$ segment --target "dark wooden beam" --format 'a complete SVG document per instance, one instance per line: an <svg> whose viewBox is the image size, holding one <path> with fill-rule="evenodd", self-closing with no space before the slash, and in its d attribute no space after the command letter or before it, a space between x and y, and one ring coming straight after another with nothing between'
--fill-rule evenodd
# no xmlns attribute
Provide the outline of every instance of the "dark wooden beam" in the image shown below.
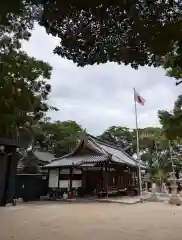
<svg viewBox="0 0 182 240"><path fill-rule="evenodd" d="M101 193L101 198L103 194L102 195L103 187L103 166L101 163L100 176L100 190L99 190Z"/></svg>
<svg viewBox="0 0 182 240"><path fill-rule="evenodd" d="M176 86L177 86L182 83L182 80L181 80L177 82L176 80Z"/></svg>
<svg viewBox="0 0 182 240"><path fill-rule="evenodd" d="M82 193L84 196L85 192L85 173L83 169L81 169L82 173Z"/></svg>
<svg viewBox="0 0 182 240"><path fill-rule="evenodd" d="M60 168L58 168L58 189L60 189Z"/></svg>
<svg viewBox="0 0 182 240"><path fill-rule="evenodd" d="M106 189L106 196L108 199L108 165L106 162L105 169L105 174L104 177L105 175Z"/></svg>
<svg viewBox="0 0 182 240"><path fill-rule="evenodd" d="M69 179L70 177L69 181L70 179L69 191L71 192L71 196L73 192L72 189L72 183L73 171L73 167L70 168L70 172Z"/></svg>

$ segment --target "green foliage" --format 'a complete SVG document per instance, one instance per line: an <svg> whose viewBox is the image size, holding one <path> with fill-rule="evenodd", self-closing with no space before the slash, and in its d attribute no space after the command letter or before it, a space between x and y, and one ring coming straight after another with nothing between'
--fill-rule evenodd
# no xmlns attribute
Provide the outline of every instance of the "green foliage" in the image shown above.
<svg viewBox="0 0 182 240"><path fill-rule="evenodd" d="M51 90L51 86L46 81L50 79L51 73L51 67L46 63L42 61L39 61L29 56L25 53L18 49L15 44L10 37L5 39L0 40L0 52L2 53L2 57L0 77L0 96L1 94L0 105L1 112L0 131L1 135L9 136L14 134L25 125L27 124L30 125L35 121L37 121L43 117L44 113L48 111L49 107L46 102L48 95Z"/></svg>
<svg viewBox="0 0 182 240"><path fill-rule="evenodd" d="M182 61L181 56L182 46L180 43L178 46L174 44L174 46L173 51L167 54L164 59L164 67L167 71L167 75L170 77L175 77L173 78L177 79L176 85L179 85L182 81Z"/></svg>
<svg viewBox="0 0 182 240"><path fill-rule="evenodd" d="M171 140L173 160L174 162L176 172L179 172L181 168L181 164L182 144L182 108L181 110L182 104L182 95L179 95L176 101L175 101L173 109L170 112L162 110L158 112L159 119L162 126L162 130L164 134L164 135L167 139Z"/></svg>
<svg viewBox="0 0 182 240"><path fill-rule="evenodd" d="M139 129L139 133L140 153L142 162L146 166L148 170L151 175L152 179L156 181L156 183L161 183L162 179L164 182L167 178L169 172L172 172L172 163L170 158L169 145L169 140L164 133L164 128L146 127L148 128ZM102 140L109 141L126 150L131 156L136 153L136 131L123 127L112 126L105 131L100 137ZM178 140L172 141L171 146L172 144L172 154L174 158L173 160L175 167L175 172L179 172L181 168L181 163L182 146L181 141ZM176 102L176 107L180 107L179 100L177 104Z"/></svg>
<svg viewBox="0 0 182 240"><path fill-rule="evenodd" d="M81 126L79 126L76 122L72 121L56 122L50 122L50 119L47 119L47 121L39 121L39 123L31 127L29 131L24 132L24 139L26 139L32 147L31 151L21 149L19 153L19 158L21 159L20 163L21 167L21 171L28 173L34 173L40 170L39 163L33 153L35 149L36 150L45 151L53 153L55 157L59 157L69 153L76 147L77 139L79 134L82 130Z"/></svg>
<svg viewBox="0 0 182 240"><path fill-rule="evenodd" d="M161 0L145 1L142 0L134 1L105 2L101 3L74 2L74 4L57 1L52 2L48 0L44 2L42 18L40 20L40 24L46 28L47 32L59 37L61 41L59 46L57 46L54 52L61 56L73 61L80 66L91 65L100 63L104 63L108 61L127 64L131 64L132 67L137 68L144 65L152 65L157 66L163 63L163 57L170 53L176 53L177 57L176 65L181 66L182 55L180 50L181 46L181 39L180 34L182 23L181 16L182 12L181 3L178 1L159 1Z"/></svg>
<svg viewBox="0 0 182 240"><path fill-rule="evenodd" d="M162 110L158 111L158 114L160 122L163 128L164 133L168 139L173 140L181 139L182 137L182 108L181 110L182 104L182 95L179 95L175 103L174 104L173 110L170 112Z"/></svg>
<svg viewBox="0 0 182 240"><path fill-rule="evenodd" d="M168 173L172 171L172 165L170 157L169 147L169 143L168 139L166 139L161 128L148 127L141 130L140 134L141 154L141 158L142 160L148 168L149 173L151 174L151 178L158 184L167 179ZM173 150L173 154L174 156L174 152Z"/></svg>
<svg viewBox="0 0 182 240"><path fill-rule="evenodd" d="M38 21L40 25L45 27L47 33L60 38L60 45L55 48L54 52L62 57L65 57L81 66L110 62L129 64L136 69L140 66L149 65L157 66L162 65L167 69L167 73L177 79L181 79L182 58L182 41L180 35L182 28L182 5L181 1L175 1L171 0L167 1L157 0L150 1L138 0L134 1L100 2L94 2L90 3L83 1L69 1L47 0L43 1L33 0L15 0L10 4L9 0L3 0L0 5L1 25L6 26L14 31L17 27L25 32L32 27L35 21ZM19 37L26 35L18 32Z"/></svg>
<svg viewBox="0 0 182 240"><path fill-rule="evenodd" d="M19 138L23 134L28 131L31 125L39 121L51 107L47 105L47 99L52 87L47 82L50 78L52 69L50 65L42 61L39 61L32 57L29 57L26 53L21 50L21 40L23 39L28 40L30 36L30 31L33 27L35 19L36 20L39 9L32 5L32 3L27 5L28 1L14 2L8 6L9 0L4 3L1 3L0 11L1 15L0 22L0 93L1 97L0 102L0 111L1 115L0 128L0 135L8 137Z"/></svg>
<svg viewBox="0 0 182 240"><path fill-rule="evenodd" d="M0 17L1 15L0 22L0 31L8 33L13 33L16 38L19 39L27 39L27 37L31 35L30 34L29 30L31 30L32 29L34 25L34 21L38 20L42 8L38 1L36 2L29 0L13 0L15 1L7 0L2 0L0 3Z"/></svg>
<svg viewBox="0 0 182 240"><path fill-rule="evenodd" d="M52 151L58 156L64 155L74 148L77 135L81 128L78 124L72 121L50 123L50 121L39 123L49 108L46 101L51 88L47 82L51 74L51 68L48 64L30 57L25 53L21 51L21 39L29 39L35 21L46 28L47 33L60 37L60 45L55 48L54 53L73 61L81 66L103 63L110 61L119 63L130 64L134 69L144 65L155 66L163 65L171 77L181 80L182 56L182 41L180 35L182 24L182 5L180 1L162 1L158 0L148 1L139 0L135 1L120 1L116 3L102 2L104 3L82 2L76 3L55 1L17 0L12 2L3 0L0 4L0 90L1 97L0 102L1 119L0 124L0 134L12 137L17 137L21 136L28 141L33 140L33 145ZM180 96L174 107L172 113L165 111L159 111L159 117L163 127L161 134L159 129L140 129L140 142L142 158L154 170L156 166L156 142L153 133L157 134L158 141L157 146L159 154L158 160L162 169L166 169L169 165L169 155L167 139L175 140L173 144L174 152L179 153L181 149L180 141L181 137L181 109L182 97ZM100 136L103 140L110 141L123 148L131 155L136 152L136 132L127 128L112 126Z"/></svg>
<svg viewBox="0 0 182 240"><path fill-rule="evenodd" d="M28 40L31 36L30 32L34 26L34 22L40 9L32 5L31 3L27 5L28 1L16 1L11 2L9 0L5 1L1 1L0 6L0 97L0 113L1 117L0 122L0 136L3 137L15 138L21 141L28 146L32 139L32 126L38 123L45 115L48 110L58 110L53 108L47 104L48 95L51 90L51 86L47 82L50 78L52 69L50 65L42 61L39 61L32 57L29 57L26 53L21 50L21 40ZM33 158L28 153L26 150L21 149L20 153L16 155L20 159L24 158L24 165L26 169L26 172L37 172L37 166Z"/></svg>
<svg viewBox="0 0 182 240"><path fill-rule="evenodd" d="M19 153L19 157L20 159L19 163L20 169L17 171L20 173L28 173L32 174L36 173L40 171L40 168L37 160L32 151L27 151L24 155L23 157L22 153Z"/></svg>
<svg viewBox="0 0 182 240"><path fill-rule="evenodd" d="M124 149L131 155L135 152L136 152L136 146L135 142L136 135L134 135L134 132L129 129L130 128L115 126L111 126L110 128L106 130L103 134L99 136L99 138L105 141L111 142L112 143L119 147L123 148Z"/></svg>
<svg viewBox="0 0 182 240"><path fill-rule="evenodd" d="M167 171L164 170L166 169L152 169L151 174L153 182L154 180L156 184L161 185L162 182L167 182L168 176L169 175Z"/></svg>
<svg viewBox="0 0 182 240"><path fill-rule="evenodd" d="M34 146L54 153L56 157L64 155L70 152L76 147L76 143L78 136L79 132L83 131L82 130L81 126L80 126L74 121L68 121L60 122L58 121L53 123L49 122L43 122L37 126L35 126L34 133Z"/></svg>
<svg viewBox="0 0 182 240"><path fill-rule="evenodd" d="M48 121L39 122L39 123L32 127L31 132L29 132L34 148L39 149L45 150L54 153L56 157L62 156L70 152L75 148L77 141L78 136L83 129L75 121L53 122L52 124L48 118ZM139 129L140 135L140 152L143 163L147 166L148 170L157 183L158 179L165 179L168 173L172 171L172 166L169 152L169 148L168 139L166 139L162 133L162 129L158 128L150 128ZM109 141L117 146L122 148L130 155L136 154L136 136L135 131L124 127L112 126L103 133L99 138L105 141ZM181 167L181 159L182 147L180 143L174 140L172 143L175 168L177 172ZM35 168L36 164L32 158L32 163L28 162L28 171ZM25 160L25 167L27 163Z"/></svg>

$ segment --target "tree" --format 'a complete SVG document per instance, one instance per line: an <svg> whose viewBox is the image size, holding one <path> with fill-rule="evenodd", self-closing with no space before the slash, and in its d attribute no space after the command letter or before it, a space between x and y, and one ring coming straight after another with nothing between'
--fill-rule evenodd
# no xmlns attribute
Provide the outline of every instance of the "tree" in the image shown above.
<svg viewBox="0 0 182 240"><path fill-rule="evenodd" d="M152 180L155 181L161 188L162 182L167 180L168 174L171 170L171 164L169 158L169 149L167 141L163 136L162 131L163 130L159 128L150 127L142 129L140 136L140 140L142 148L141 154L141 158L147 167L147 169L150 174Z"/></svg>
<svg viewBox="0 0 182 240"><path fill-rule="evenodd" d="M105 141L107 141L112 143L119 147L123 148L125 151L131 155L133 155L136 151L136 146L135 142L136 142L135 138L136 138L133 132L129 128L116 126L112 126L108 128L103 134L99 136L99 138Z"/></svg>
<svg viewBox="0 0 182 240"><path fill-rule="evenodd" d="M173 110L170 112L163 110L159 110L158 113L159 118L161 125L162 125L165 136L170 140L177 140L181 139L182 135L182 108L181 110L182 104L182 95L179 95L177 99L174 104Z"/></svg>
<svg viewBox="0 0 182 240"><path fill-rule="evenodd" d="M20 160L19 161L19 165L17 171L20 173L25 173L34 174L41 171L39 170L41 169L37 160L33 152L34 151L26 151L24 155L23 156L22 152L18 153L19 156L18 156Z"/></svg>
<svg viewBox="0 0 182 240"><path fill-rule="evenodd" d="M143 129L143 135L141 135L141 140L145 146L144 150L141 155L142 159L146 164L148 167L149 172L151 173L151 177L158 183L162 183L161 182L166 180L168 176L168 173L173 171L172 167L172 163L170 154L169 141L166 137L164 133L164 129L162 128L154 128L151 127ZM180 156L181 156L182 147L181 143L177 140L171 142L172 147L172 151L173 161L175 168L176 177L179 177L179 170L181 167L181 160Z"/></svg>
<svg viewBox="0 0 182 240"><path fill-rule="evenodd" d="M182 61L179 58L179 52L178 54L174 53L169 53L169 55L168 53L164 59L164 67L167 71L167 75L170 77L174 77L173 78L177 79L176 84L177 85L181 84L182 80L182 65L180 61ZM180 47L178 51L182 51L180 49Z"/></svg>
<svg viewBox="0 0 182 240"><path fill-rule="evenodd" d="M4 0L0 12L2 16L1 21L5 25L15 19L26 19L26 22L33 24L36 19L40 25L45 27L47 33L60 38L60 45L55 48L54 52L59 55L75 62L80 66L91 65L110 61L119 63L130 64L135 68L146 65L151 66L155 66L164 65L170 75L177 77L179 80L179 74L172 74L172 73L181 71L182 63L182 56L181 52L182 41L180 35L182 23L182 3L178 0L170 0L166 1L160 0L147 1L141 0L132 1L102 2L92 2L92 3L76 1L61 1L56 0L52 1L48 0L43 1L31 0L15 0L13 4L8 5L9 1Z"/></svg>
<svg viewBox="0 0 182 240"><path fill-rule="evenodd" d="M59 157L63 155L67 154L76 147L76 144L79 133L82 131L81 125L80 127L75 121L66 121L62 122L58 121L53 123L49 122L43 122L37 126L34 130L34 146L54 153L56 157Z"/></svg>
<svg viewBox="0 0 182 240"><path fill-rule="evenodd" d="M182 145L182 108L181 110L182 102L182 95L179 95L176 101L175 101L173 109L170 112L163 110L158 111L158 114L160 122L162 126L163 131L165 135L165 137L171 141L172 149L172 154L176 172L179 172L181 168L182 162L181 163Z"/></svg>
<svg viewBox="0 0 182 240"><path fill-rule="evenodd" d="M156 181L160 186L163 180L165 182L168 176L168 173L172 171L172 166L170 158L168 140L164 136L163 132L161 128L147 127L148 128L139 129L139 134L140 152L142 163L146 166L148 171L150 174L152 179ZM136 155L136 131L134 128L133 130L123 127L112 126L105 131L100 137L102 140L111 142L117 146L123 148L126 152L132 156ZM179 152L179 149L174 148L174 146L178 147L173 142L173 152ZM176 166L179 166L179 165L175 159ZM177 170L178 167L176 167L176 172Z"/></svg>
<svg viewBox="0 0 182 240"><path fill-rule="evenodd" d="M31 125L37 123L45 114L50 109L56 109L49 106L46 101L51 90L51 85L46 83L50 78L52 69L50 65L42 61L39 61L34 58L30 57L24 52L21 49L21 40L23 39L28 40L30 36L30 31L33 27L40 9L35 7L30 1L16 1L10 4L7 0L5 3L1 3L0 12L1 14L0 23L0 95L1 93L0 106L1 117L0 126L0 135L2 136L20 138L20 135L26 135L27 130L29 133Z"/></svg>
<svg viewBox="0 0 182 240"><path fill-rule="evenodd" d="M50 108L46 102L48 95L51 90L50 84L47 84L47 80L49 80L51 75L51 66L43 61L39 61L34 58L30 57L25 53L19 49L19 45L17 41L18 47L16 44L10 37L0 39L0 48L1 58L3 62L1 63L0 80L0 93L1 97L0 102L1 115L0 128L0 134L6 136L14 136L18 137L19 131L26 125L30 126L32 123L37 121L43 117L45 112L47 112Z"/></svg>
<svg viewBox="0 0 182 240"><path fill-rule="evenodd" d="M31 127L31 131L26 131L26 136L29 140L30 148L26 149L21 149L18 154L20 159L21 171L28 173L34 173L40 171L40 164L34 154L34 150L46 151L51 153L55 155L55 157L59 157L65 155L69 153L76 147L77 141L79 134L82 130L81 126L79 126L76 122L72 121L66 121L62 122L58 121L54 122L50 122L50 118L45 121L39 121L39 123Z"/></svg>
<svg viewBox="0 0 182 240"><path fill-rule="evenodd" d="M156 0L150 1L145 1L141 0L135 1L104 2L100 3L73 2L47 1L43 4L43 13L39 23L46 28L47 33L60 38L60 45L55 48L54 52L62 57L72 60L80 66L91 65L110 61L120 63L129 64L136 69L139 66L150 65L158 66L164 63L164 57L172 55L174 63L171 67L182 67L182 56L181 52L182 41L180 35L182 19L182 6L181 1L175 1L171 0L167 1Z"/></svg>
<svg viewBox="0 0 182 240"><path fill-rule="evenodd" d="M14 37L16 37L16 39L27 39L27 37L30 37L30 31L33 27L34 26L34 22L39 18L41 11L42 7L41 6L38 2L29 0L16 0L12 2L13 1L7 0L2 0L0 4L0 17L1 15L0 22L0 31L1 35L0 36L5 33L13 33Z"/></svg>

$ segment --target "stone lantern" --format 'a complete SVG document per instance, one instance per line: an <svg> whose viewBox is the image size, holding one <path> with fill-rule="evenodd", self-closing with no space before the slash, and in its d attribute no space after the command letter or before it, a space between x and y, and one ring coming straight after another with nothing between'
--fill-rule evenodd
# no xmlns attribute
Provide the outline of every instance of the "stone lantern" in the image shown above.
<svg viewBox="0 0 182 240"><path fill-rule="evenodd" d="M169 198L169 191L168 190L165 182L162 182L161 190L160 197L165 197Z"/></svg>
<svg viewBox="0 0 182 240"><path fill-rule="evenodd" d="M174 173L171 173L169 179L168 177L169 184L170 182L171 191L171 195L169 200L169 204L181 205L181 201L177 193L177 186L176 182L177 180Z"/></svg>
<svg viewBox="0 0 182 240"><path fill-rule="evenodd" d="M182 190L182 174L181 172L178 180L178 181L181 187ZM182 196L182 191L181 189L180 196L181 198Z"/></svg>
<svg viewBox="0 0 182 240"><path fill-rule="evenodd" d="M150 184L151 175L148 173L147 173L143 176L143 180L145 185L145 191L148 192L149 191L148 186L149 182Z"/></svg>
<svg viewBox="0 0 182 240"><path fill-rule="evenodd" d="M159 200L158 193L157 195L156 188L156 183L153 182L152 185L152 191L150 197L146 200L149 201L154 202L158 202Z"/></svg>

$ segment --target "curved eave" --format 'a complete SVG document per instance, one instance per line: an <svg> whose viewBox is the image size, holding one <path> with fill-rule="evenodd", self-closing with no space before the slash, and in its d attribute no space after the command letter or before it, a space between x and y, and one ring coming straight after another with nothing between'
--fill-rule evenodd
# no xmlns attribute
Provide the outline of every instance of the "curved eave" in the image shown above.
<svg viewBox="0 0 182 240"><path fill-rule="evenodd" d="M94 163L92 164L107 162L110 158L108 156L104 155L92 155L88 156L89 155L85 156L68 156L64 158L58 159L57 161L51 162L51 163L44 166L43 168L46 169L54 168L71 167L77 167L81 165L81 164L85 164L90 163L88 164Z"/></svg>

